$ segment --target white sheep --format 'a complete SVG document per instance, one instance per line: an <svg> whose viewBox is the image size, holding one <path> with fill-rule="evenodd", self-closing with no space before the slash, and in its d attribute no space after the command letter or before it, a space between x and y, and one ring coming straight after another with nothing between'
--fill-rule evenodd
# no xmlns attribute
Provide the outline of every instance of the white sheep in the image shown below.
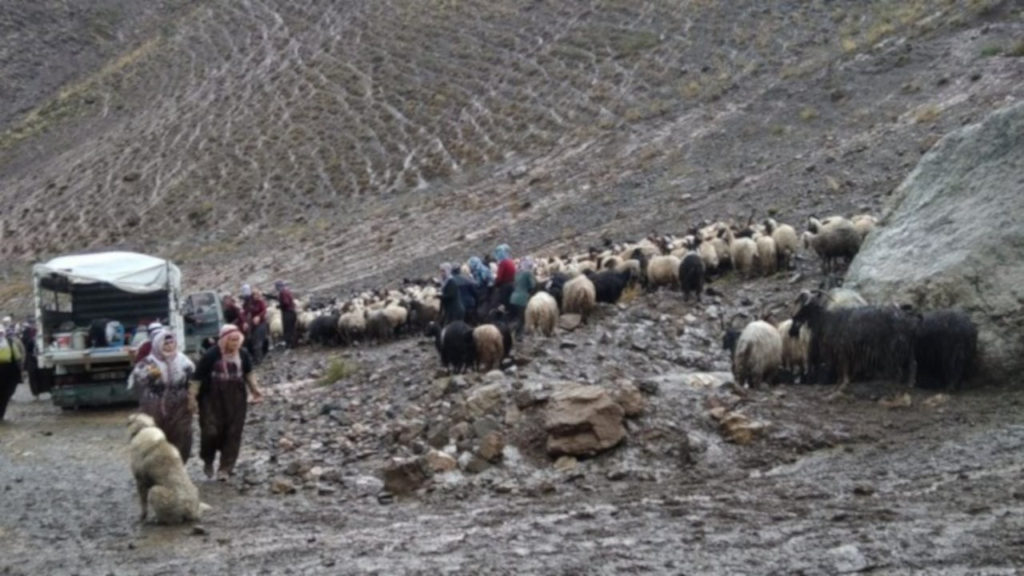
<svg viewBox="0 0 1024 576"><path fill-rule="evenodd" d="M553 296L543 291L539 291L530 298L525 309L525 331L531 334L539 332L546 336L552 335L558 322L559 314L557 303Z"/></svg>
<svg viewBox="0 0 1024 576"><path fill-rule="evenodd" d="M749 278L753 273L756 256L758 253L758 248L756 242L750 238L741 237L733 239L730 245L730 256L733 268L739 273L745 277Z"/></svg>
<svg viewBox="0 0 1024 576"><path fill-rule="evenodd" d="M680 258L672 255L659 255L651 258L648 263L647 270L648 288L655 289L662 286L668 286L677 290L679 289L679 276Z"/></svg>
<svg viewBox="0 0 1024 576"><path fill-rule="evenodd" d="M765 221L765 228L767 233L769 233L775 242L778 262L778 266L783 269L789 269L793 257L799 248L799 238L794 228L787 224L779 224L773 219L770 218Z"/></svg>
<svg viewBox="0 0 1024 576"><path fill-rule="evenodd" d="M596 306L596 290L592 281L585 275L581 274L570 280L563 285L562 306L563 313L570 314L579 314L585 318Z"/></svg>
<svg viewBox="0 0 1024 576"><path fill-rule="evenodd" d="M809 372L809 352L811 333L806 324L802 325L798 331L798 335L794 337L790 334L793 322L791 318L782 322L777 326L777 330L782 340L782 367L793 373L798 373L803 379Z"/></svg>
<svg viewBox="0 0 1024 576"><path fill-rule="evenodd" d="M777 250L775 241L771 236L758 234L755 239L757 251L757 260L759 272L764 275L770 275L775 273L777 269Z"/></svg>
<svg viewBox="0 0 1024 576"><path fill-rule="evenodd" d="M861 242L860 234L849 220L841 217L830 217L821 222L813 218L809 220L808 231L804 233L803 238L805 248L813 249L822 260L823 273L828 274L833 270L837 259L844 258L849 262L858 253Z"/></svg>
<svg viewBox="0 0 1024 576"><path fill-rule="evenodd" d="M483 324L473 329L472 333L475 349L476 366L478 370L489 371L499 367L504 354L503 338L500 329L492 324Z"/></svg>
<svg viewBox="0 0 1024 576"><path fill-rule="evenodd" d="M867 237L870 232L874 230L877 225L877 218L869 214L860 214L852 217L851 222L861 237L862 242Z"/></svg>
<svg viewBox="0 0 1024 576"><path fill-rule="evenodd" d="M774 326L766 322L758 320L750 323L744 328L736 342L732 365L733 373L736 384L743 386L748 385L757 386L764 382L769 381L781 365L783 345L779 332Z"/></svg>

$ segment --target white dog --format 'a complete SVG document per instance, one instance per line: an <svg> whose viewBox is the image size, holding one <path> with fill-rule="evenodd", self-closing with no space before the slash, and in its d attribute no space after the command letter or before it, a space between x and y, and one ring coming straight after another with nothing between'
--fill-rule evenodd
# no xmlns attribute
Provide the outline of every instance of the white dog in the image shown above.
<svg viewBox="0 0 1024 576"><path fill-rule="evenodd" d="M198 490L189 477L177 449L167 441L163 431L158 428L150 416L136 413L130 416L128 422L131 434L130 450L132 472L135 478L141 506L141 520L146 520L149 508L153 510L155 523L170 524L198 521L202 512L209 509L208 505L200 502Z"/></svg>

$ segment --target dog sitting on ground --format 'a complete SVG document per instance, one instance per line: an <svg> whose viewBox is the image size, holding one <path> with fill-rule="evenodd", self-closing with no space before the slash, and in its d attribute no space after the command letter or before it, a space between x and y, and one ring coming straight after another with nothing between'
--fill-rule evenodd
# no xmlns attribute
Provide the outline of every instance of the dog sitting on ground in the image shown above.
<svg viewBox="0 0 1024 576"><path fill-rule="evenodd" d="M141 507L141 522L147 519L149 509L152 508L154 522L161 524L173 524L198 521L202 512L210 507L200 502L198 490L189 477L177 449L167 441L163 432L148 415L136 413L130 416L128 423L131 434L130 449L132 472L135 478Z"/></svg>

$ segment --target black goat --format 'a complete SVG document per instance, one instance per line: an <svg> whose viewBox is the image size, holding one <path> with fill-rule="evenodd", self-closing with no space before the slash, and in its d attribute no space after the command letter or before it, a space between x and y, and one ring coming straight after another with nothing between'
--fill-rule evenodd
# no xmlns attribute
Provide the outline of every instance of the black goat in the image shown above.
<svg viewBox="0 0 1024 576"><path fill-rule="evenodd" d="M439 353L442 365L452 373L460 373L464 372L475 364L476 355L472 327L461 321L454 321L441 328L435 323L431 323L427 330L427 335L435 337L435 346Z"/></svg>
<svg viewBox="0 0 1024 576"><path fill-rule="evenodd" d="M705 266L703 261L699 255L695 252L689 252L683 258L680 264L679 274L681 289L684 295L684 301L688 299L691 292L695 293L697 302L700 302L705 280Z"/></svg>
<svg viewBox="0 0 1024 576"><path fill-rule="evenodd" d="M571 277L564 273L559 272L557 273L553 274L545 285L543 289L553 296L561 312L563 302L562 301L563 290L565 283L569 281Z"/></svg>
<svg viewBox="0 0 1024 576"><path fill-rule="evenodd" d="M924 313L917 329L914 347L915 357L917 365L917 385L924 387L940 386L947 389L957 389L970 377L976 359L978 334L977 329L967 313L959 310L937 310Z"/></svg>
<svg viewBox="0 0 1024 576"><path fill-rule="evenodd" d="M837 392L841 392L853 378L888 377L898 376L902 382L912 381L915 369L913 345L918 318L895 307L881 307L871 306L827 310L823 297L812 298L806 293L799 300L801 307L794 316L790 336L798 336L801 325L807 324L811 333L809 360L813 370L819 370L819 381L822 374L835 373L841 382Z"/></svg>
<svg viewBox="0 0 1024 576"><path fill-rule="evenodd" d="M340 342L338 326L339 314L328 314L315 317L310 324L308 332L309 341L323 345L336 345Z"/></svg>
<svg viewBox="0 0 1024 576"><path fill-rule="evenodd" d="M599 272L586 271L586 274L594 284L597 302L614 303L618 301L626 287L630 285L634 279L633 271L630 267L618 272L611 270L607 270Z"/></svg>

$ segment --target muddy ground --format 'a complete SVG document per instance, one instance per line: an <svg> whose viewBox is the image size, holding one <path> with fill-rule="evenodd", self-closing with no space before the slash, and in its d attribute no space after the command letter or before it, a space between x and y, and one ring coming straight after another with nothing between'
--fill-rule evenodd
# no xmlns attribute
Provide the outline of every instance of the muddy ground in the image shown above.
<svg viewBox="0 0 1024 576"><path fill-rule="evenodd" d="M364 573L620 574L627 573L829 574L844 573L1015 574L1024 563L1024 390L991 385L947 395L885 382L859 383L845 397L829 402L825 387L794 384L743 391L728 383L706 386L689 379L695 372L714 373L728 367L709 317L742 309L743 296L706 299L702 306L684 302L678 293L639 295L616 307L605 307L590 325L546 339L529 337L516 348L517 366L503 373L471 374L453 380L439 372L431 342L413 335L380 347L277 349L260 368L269 397L251 410L237 477L227 484L203 481L200 462L189 461L189 471L212 510L197 527L162 527L139 524L124 423L130 409L65 412L19 388L6 423L0 424L1 574ZM465 393L499 380L523 391L568 380L604 385L624 377L640 385L647 402L643 415L629 420L624 445L558 470L529 433L530 408L514 426L506 412L504 461L477 474L458 471L436 476L408 496L389 496L378 477L388 460L422 451L422 438L401 438L411 413L429 422L456 422ZM722 404L764 425L747 444L728 441L709 411ZM315 378L339 357L357 367L352 374L329 386Z"/></svg>

